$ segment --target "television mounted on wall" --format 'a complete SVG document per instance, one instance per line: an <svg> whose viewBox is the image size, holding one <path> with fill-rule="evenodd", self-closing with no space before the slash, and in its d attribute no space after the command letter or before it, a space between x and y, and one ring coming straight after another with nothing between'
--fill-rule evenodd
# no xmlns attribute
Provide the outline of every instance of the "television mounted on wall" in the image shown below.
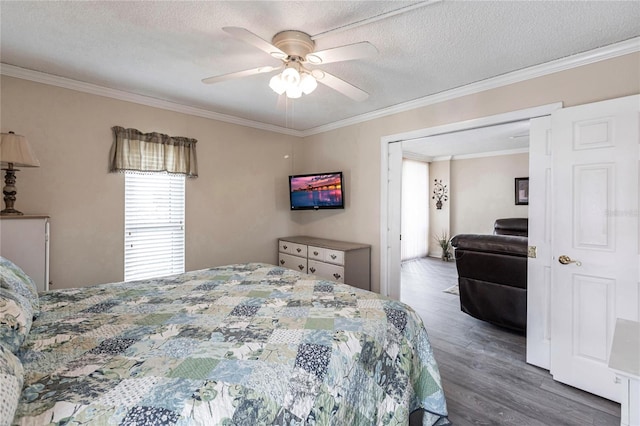
<svg viewBox="0 0 640 426"><path fill-rule="evenodd" d="M330 172L328 173L322 173L295 175L289 176L290 202L291 210L309 210L332 209L344 209L344 189L342 172Z"/></svg>

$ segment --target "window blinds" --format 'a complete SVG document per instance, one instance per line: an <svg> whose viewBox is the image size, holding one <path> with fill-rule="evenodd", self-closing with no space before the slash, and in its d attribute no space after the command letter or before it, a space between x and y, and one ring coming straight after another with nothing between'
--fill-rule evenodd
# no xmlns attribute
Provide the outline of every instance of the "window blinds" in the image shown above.
<svg viewBox="0 0 640 426"><path fill-rule="evenodd" d="M402 174L402 182L401 233L402 237L401 244L401 260L405 260L427 256L429 237L429 185L429 163L403 159Z"/></svg>
<svg viewBox="0 0 640 426"><path fill-rule="evenodd" d="M185 272L184 257L185 247L184 228L185 206L185 176L166 174L142 174L126 173L125 178L125 267L124 280L129 281Z"/></svg>

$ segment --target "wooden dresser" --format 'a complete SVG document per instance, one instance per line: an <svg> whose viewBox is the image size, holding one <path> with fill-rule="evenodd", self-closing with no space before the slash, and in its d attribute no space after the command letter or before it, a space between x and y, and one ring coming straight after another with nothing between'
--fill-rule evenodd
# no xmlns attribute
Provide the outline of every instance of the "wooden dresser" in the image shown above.
<svg viewBox="0 0 640 426"><path fill-rule="evenodd" d="M371 290L370 256L371 245L304 236L281 237L278 242L278 264L285 267L354 286L366 290Z"/></svg>

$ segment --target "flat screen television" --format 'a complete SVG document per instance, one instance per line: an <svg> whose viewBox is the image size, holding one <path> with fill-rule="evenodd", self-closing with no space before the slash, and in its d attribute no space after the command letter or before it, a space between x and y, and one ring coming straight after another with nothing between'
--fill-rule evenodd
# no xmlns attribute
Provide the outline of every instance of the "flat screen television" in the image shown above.
<svg viewBox="0 0 640 426"><path fill-rule="evenodd" d="M329 173L322 173L298 175L289 176L290 202L291 210L309 210L332 209L344 209L343 177L342 172L331 172Z"/></svg>

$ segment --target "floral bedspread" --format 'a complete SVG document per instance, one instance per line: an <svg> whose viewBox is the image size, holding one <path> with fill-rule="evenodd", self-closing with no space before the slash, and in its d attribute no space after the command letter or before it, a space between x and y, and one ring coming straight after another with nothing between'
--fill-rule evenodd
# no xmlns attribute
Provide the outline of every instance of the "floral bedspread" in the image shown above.
<svg viewBox="0 0 640 426"><path fill-rule="evenodd" d="M254 263L213 268L164 278L55 291L40 294L41 311L18 355L25 369L24 388L13 424L32 425L57 424L219 425L309 424L328 425L406 425L413 410L424 410L423 425L448 424L446 406L438 370L422 321L408 306L372 293L275 266Z"/></svg>

